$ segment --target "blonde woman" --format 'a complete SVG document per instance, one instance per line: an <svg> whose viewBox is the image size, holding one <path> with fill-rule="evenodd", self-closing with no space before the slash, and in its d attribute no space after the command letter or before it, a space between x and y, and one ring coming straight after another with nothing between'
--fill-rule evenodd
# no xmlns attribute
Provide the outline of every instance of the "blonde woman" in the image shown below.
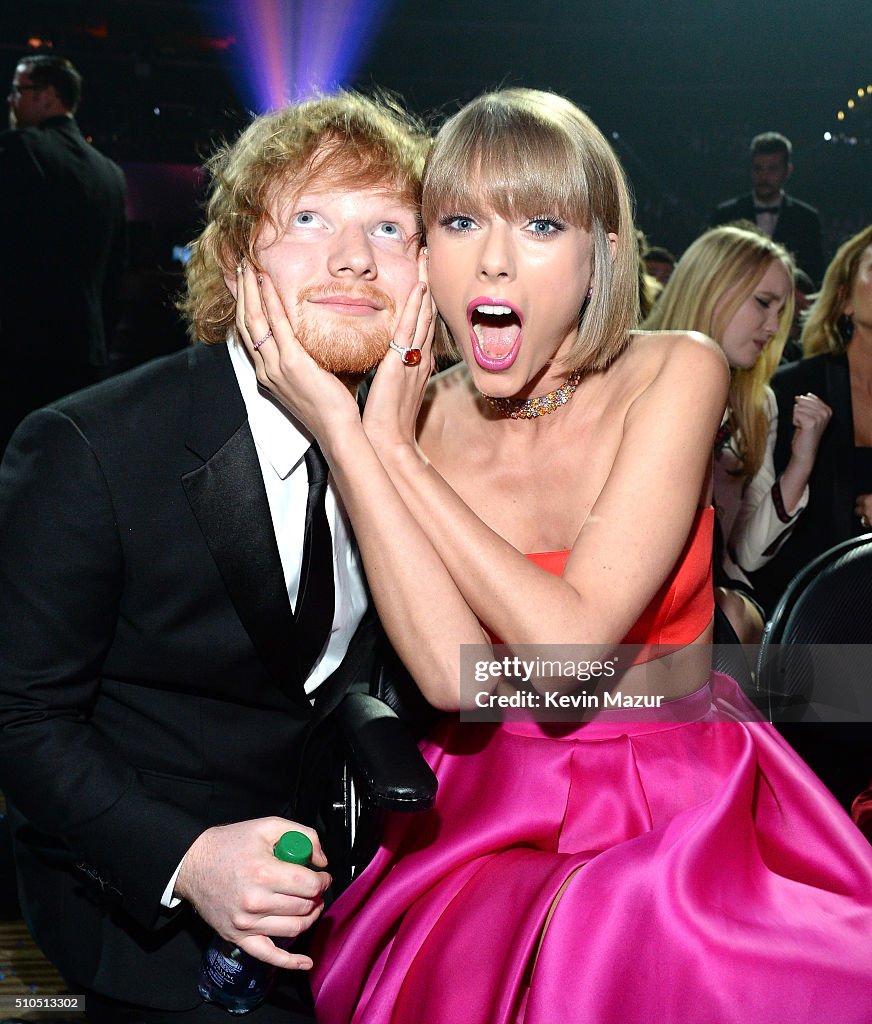
<svg viewBox="0 0 872 1024"><path fill-rule="evenodd" d="M694 242L682 257L645 327L655 330L698 330L717 341L730 364L730 385L727 409L715 442L714 463L714 496L721 542L718 600L744 642L758 641L763 619L744 588L751 588L747 574L757 570L776 555L808 502L808 482L820 441L832 411L811 391L795 396L790 411L792 455L777 475L772 460L778 422L775 397L767 382L777 366L793 317L793 262L783 248L755 230L736 225L713 228Z"/></svg>
<svg viewBox="0 0 872 1024"><path fill-rule="evenodd" d="M620 689L638 711L593 710L563 722L490 716L479 722L448 715L422 748L440 780L436 806L424 815L393 815L376 858L327 915L313 951L317 1019L324 1024L536 1024L583 1021L605 1024L817 1024L822 1016L853 1024L867 1021L872 977L872 851L820 785L767 724L752 720L735 682L710 671L713 600L711 581L711 449L727 397L729 371L721 349L700 334L633 334L638 300L637 256L628 192L618 161L597 128L570 101L533 90L509 90L474 100L441 128L425 172L422 216L430 255L370 391L363 426L349 392L309 358L295 336L293 295L279 296L266 273L242 272L237 329L249 347L260 381L313 424L357 533L369 581L385 627L427 699L448 712L510 700L511 654L547 655L559 643L581 658L624 641L647 648L621 678ZM433 314L429 289L463 361L430 382ZM335 263L332 287L354 294L375 281L363 237L354 260ZM314 197L287 215L331 237ZM533 709L566 692L545 677L535 679ZM489 674L496 636L511 646L499 681ZM468 644L485 660L461 674L459 657ZM601 694L592 675L586 695Z"/></svg>

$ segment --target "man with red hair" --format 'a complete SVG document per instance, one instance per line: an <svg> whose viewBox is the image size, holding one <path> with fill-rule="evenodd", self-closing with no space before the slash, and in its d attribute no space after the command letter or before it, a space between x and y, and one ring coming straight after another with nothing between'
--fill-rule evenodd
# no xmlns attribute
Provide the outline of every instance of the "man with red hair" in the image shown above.
<svg viewBox="0 0 872 1024"><path fill-rule="evenodd" d="M358 558L340 499L306 427L259 389L252 361L236 333L236 300L244 276L268 271L298 332L322 364L354 388L386 352L404 304L418 281L418 191L427 139L401 111L358 96L340 93L262 116L216 156L207 225L193 249L185 305L196 344L36 412L19 426L0 469L0 782L9 802L25 916L37 940L75 992L87 992L89 1019L108 1024L220 1022L225 1011L200 1001L198 983L202 956L214 930L253 955L287 969L267 1002L250 1015L259 1024L311 1020L300 972L312 964L302 951L280 949L269 937L294 938L319 916L329 875L276 860L271 847L286 830L302 829L314 842L316 868L327 864L316 833L300 817L301 761L325 710L351 681L369 672L376 635ZM270 330L256 344L273 344Z"/></svg>

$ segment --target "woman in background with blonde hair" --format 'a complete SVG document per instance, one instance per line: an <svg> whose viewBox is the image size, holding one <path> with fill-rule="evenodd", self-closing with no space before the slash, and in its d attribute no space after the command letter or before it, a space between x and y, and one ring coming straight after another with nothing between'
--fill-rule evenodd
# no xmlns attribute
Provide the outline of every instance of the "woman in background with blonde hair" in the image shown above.
<svg viewBox="0 0 872 1024"><path fill-rule="evenodd" d="M778 363L793 319L793 263L785 249L749 226L731 225L711 229L695 241L682 257L644 327L654 330L697 330L718 341L730 365L730 386L727 410L714 444L714 503L717 510L721 550L716 552L717 599L744 643L759 640L764 618L751 597L748 573L758 569L775 556L808 502L808 481L831 410L811 391L795 397L787 421L792 434L791 456L778 475L772 460L778 421L775 397L768 383Z"/></svg>

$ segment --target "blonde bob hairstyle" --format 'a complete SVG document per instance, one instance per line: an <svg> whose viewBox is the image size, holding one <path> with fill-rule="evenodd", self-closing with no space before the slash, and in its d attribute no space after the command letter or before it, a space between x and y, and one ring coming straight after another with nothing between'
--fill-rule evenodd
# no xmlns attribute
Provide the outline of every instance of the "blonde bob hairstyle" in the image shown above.
<svg viewBox="0 0 872 1024"><path fill-rule="evenodd" d="M837 354L845 350L846 341L839 329L838 324L850 295L862 254L872 243L872 225L869 225L847 241L840 247L826 271L821 289L807 315L801 337L804 355L809 356L824 353Z"/></svg>
<svg viewBox="0 0 872 1024"><path fill-rule="evenodd" d="M422 218L426 233L444 216L466 214L475 217L489 211L512 221L552 215L592 233L592 296L585 305L585 294L578 295L580 323L577 338L567 360L567 370L593 371L605 368L623 351L638 320L638 260L631 202L625 176L615 154L593 122L571 102L555 94L530 89L514 88L479 96L450 118L438 132L424 172ZM614 257L607 234L618 236Z"/></svg>
<svg viewBox="0 0 872 1024"><path fill-rule="evenodd" d="M751 369L732 369L728 411L730 429L742 460L741 474L748 482L759 468L764 458L768 426L766 387L778 365L793 319L793 294L794 262L785 249L749 224L720 226L707 231L690 246L678 262L653 311L642 326L648 330L693 330L702 332L721 344L724 332L742 304L746 301L775 260L782 265L790 280L790 293L780 317L778 330Z"/></svg>
<svg viewBox="0 0 872 1024"><path fill-rule="evenodd" d="M385 187L418 214L421 176L430 140L420 124L403 111L395 101L384 94L374 99L350 92L342 91L257 117L232 144L222 144L207 164L212 177L205 229L192 245L192 255L186 266L187 292L178 305L189 321L189 336L213 344L224 342L235 318L235 301L224 280L244 255L257 267L255 245L264 226L279 228L269 210L280 198L292 200L310 187L337 185L350 191Z"/></svg>

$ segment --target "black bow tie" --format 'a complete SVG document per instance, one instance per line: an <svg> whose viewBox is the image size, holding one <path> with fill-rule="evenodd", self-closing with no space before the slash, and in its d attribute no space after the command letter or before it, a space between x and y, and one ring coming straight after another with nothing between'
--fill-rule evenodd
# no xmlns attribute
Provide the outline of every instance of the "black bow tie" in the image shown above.
<svg viewBox="0 0 872 1024"><path fill-rule="evenodd" d="M754 210L756 215L763 214L778 214L780 211L780 205L774 206L755 206Z"/></svg>

